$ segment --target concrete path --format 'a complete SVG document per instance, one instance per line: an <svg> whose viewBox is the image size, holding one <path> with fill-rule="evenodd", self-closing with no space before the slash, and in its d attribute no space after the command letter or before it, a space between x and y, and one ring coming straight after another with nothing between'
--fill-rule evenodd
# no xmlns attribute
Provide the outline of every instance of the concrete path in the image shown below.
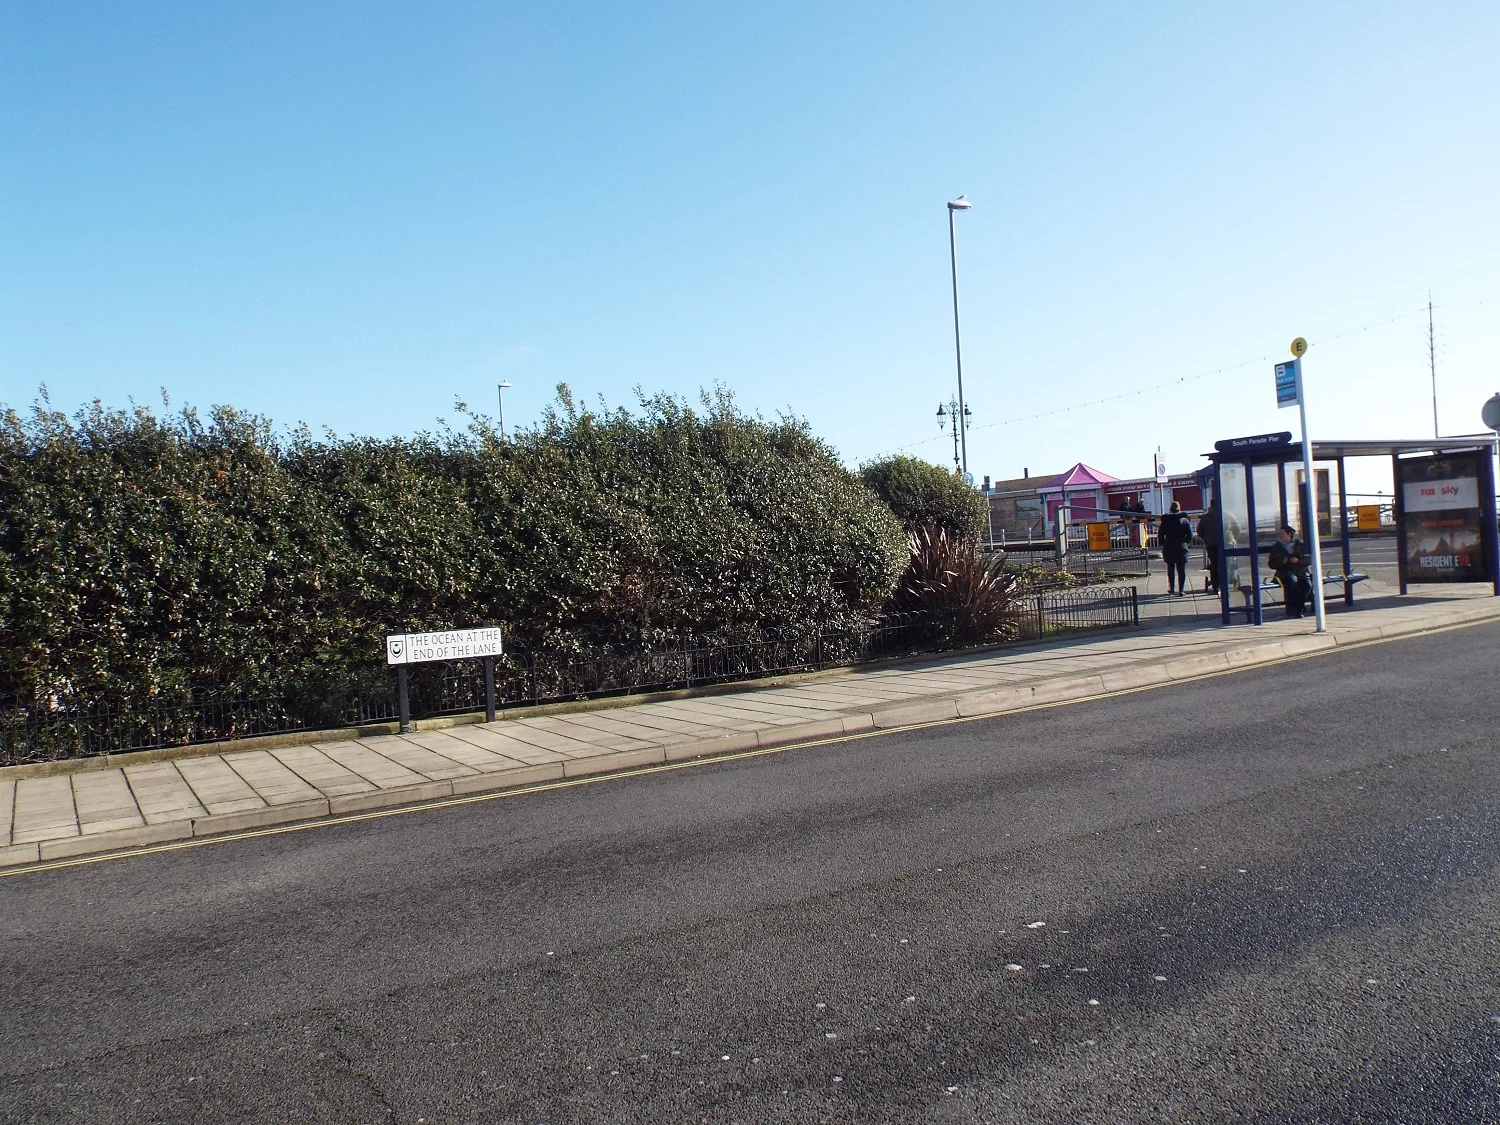
<svg viewBox="0 0 1500 1125"><path fill-rule="evenodd" d="M794 682L658 702L632 703L546 715L516 714L491 723L298 745L228 744L126 756L126 765L80 762L59 773L56 766L0 768L0 866L32 863L760 748L1084 699L1447 626L1500 619L1500 601L1480 586L1398 598L1373 583L1358 607L1331 606L1328 634L1316 636L1311 618L1289 622L1274 615L1263 628L1221 627L1216 603L1204 596L1170 599L1149 594L1144 599L1144 628L1045 646L1018 647L825 674Z"/></svg>

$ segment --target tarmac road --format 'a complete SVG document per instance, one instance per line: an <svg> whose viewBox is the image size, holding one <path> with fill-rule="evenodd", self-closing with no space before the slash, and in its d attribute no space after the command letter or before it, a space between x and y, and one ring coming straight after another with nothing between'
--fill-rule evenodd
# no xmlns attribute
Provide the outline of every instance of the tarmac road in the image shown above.
<svg viewBox="0 0 1500 1125"><path fill-rule="evenodd" d="M9 1122L488 1121L1500 1122L1500 779L1491 703L1500 685L1500 627L1482 625L1129 696L373 820L0 879L0 1120Z"/></svg>

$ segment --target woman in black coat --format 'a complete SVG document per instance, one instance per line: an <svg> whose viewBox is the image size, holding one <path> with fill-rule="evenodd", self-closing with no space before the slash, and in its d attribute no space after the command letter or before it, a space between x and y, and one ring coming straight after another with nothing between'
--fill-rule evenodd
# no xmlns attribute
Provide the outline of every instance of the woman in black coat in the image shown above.
<svg viewBox="0 0 1500 1125"><path fill-rule="evenodd" d="M1163 558L1166 564L1170 595L1182 596L1186 594L1185 583L1186 565L1193 532L1189 518L1182 514L1180 503L1173 501L1169 512L1161 518L1158 535Z"/></svg>

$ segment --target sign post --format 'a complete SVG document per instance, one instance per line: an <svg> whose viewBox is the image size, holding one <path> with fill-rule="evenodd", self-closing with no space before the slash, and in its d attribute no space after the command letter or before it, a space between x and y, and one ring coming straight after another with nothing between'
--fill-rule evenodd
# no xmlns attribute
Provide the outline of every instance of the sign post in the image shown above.
<svg viewBox="0 0 1500 1125"><path fill-rule="evenodd" d="M1311 583L1317 633L1326 632L1326 624L1315 479L1313 473L1312 445L1307 424L1301 360L1308 346L1304 338L1298 337L1292 341L1289 349L1294 358L1289 362L1275 365L1275 380L1278 409L1293 405L1298 407L1302 438L1305 493L1302 500L1302 509L1309 532L1309 546L1311 554Z"/></svg>
<svg viewBox="0 0 1500 1125"><path fill-rule="evenodd" d="M396 668L401 733L410 733L413 728L410 718L407 668L408 664L466 659L482 659L484 663L486 706L486 722L494 722L495 715L494 657L504 654L500 627L481 627L437 632L387 635L386 639L387 663Z"/></svg>

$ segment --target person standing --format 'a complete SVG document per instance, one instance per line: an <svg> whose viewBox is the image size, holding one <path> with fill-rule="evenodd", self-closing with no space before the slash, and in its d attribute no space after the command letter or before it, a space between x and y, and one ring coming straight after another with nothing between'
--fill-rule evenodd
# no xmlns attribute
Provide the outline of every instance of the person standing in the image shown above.
<svg viewBox="0 0 1500 1125"><path fill-rule="evenodd" d="M1220 534L1218 501L1216 496L1209 508L1205 511L1198 521L1197 532L1198 537L1204 544L1208 576L1208 588L1211 593L1218 593L1220 568L1219 556L1220 552Z"/></svg>
<svg viewBox="0 0 1500 1125"><path fill-rule="evenodd" d="M1278 542L1272 546L1267 562L1283 587L1287 618L1299 618L1303 616L1309 591L1307 548L1290 525L1283 525L1280 530Z"/></svg>
<svg viewBox="0 0 1500 1125"><path fill-rule="evenodd" d="M1185 577L1189 546L1193 533L1190 521L1182 512L1180 503L1173 501L1170 506L1169 512L1162 516L1158 531L1158 538L1167 571L1169 590L1169 595L1186 596Z"/></svg>

